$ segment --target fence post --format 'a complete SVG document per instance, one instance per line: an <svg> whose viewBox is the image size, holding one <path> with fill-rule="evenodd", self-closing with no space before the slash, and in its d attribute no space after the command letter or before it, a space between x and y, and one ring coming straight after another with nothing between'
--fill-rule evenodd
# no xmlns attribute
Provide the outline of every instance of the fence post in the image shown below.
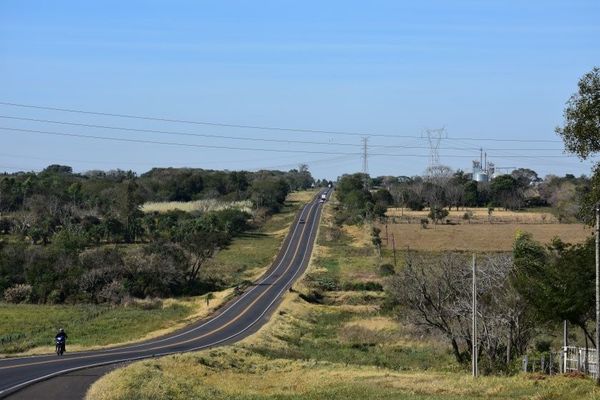
<svg viewBox="0 0 600 400"><path fill-rule="evenodd" d="M565 345L563 348L563 351L561 355L561 372L566 374L567 370L568 350L568 347Z"/></svg>
<svg viewBox="0 0 600 400"><path fill-rule="evenodd" d="M523 359L522 368L523 366L523 372L527 372L528 368L528 357L526 354Z"/></svg>
<svg viewBox="0 0 600 400"><path fill-rule="evenodd" d="M553 373L553 358L554 354L551 352L550 351L549 366L549 375L552 375Z"/></svg>
<svg viewBox="0 0 600 400"><path fill-rule="evenodd" d="M541 355L540 364L541 369L540 371L542 374L545 373L545 356L543 355Z"/></svg>
<svg viewBox="0 0 600 400"><path fill-rule="evenodd" d="M585 350L584 367L584 373L587 375L589 372L589 360L588 356L589 356L588 352L588 348L586 344Z"/></svg>

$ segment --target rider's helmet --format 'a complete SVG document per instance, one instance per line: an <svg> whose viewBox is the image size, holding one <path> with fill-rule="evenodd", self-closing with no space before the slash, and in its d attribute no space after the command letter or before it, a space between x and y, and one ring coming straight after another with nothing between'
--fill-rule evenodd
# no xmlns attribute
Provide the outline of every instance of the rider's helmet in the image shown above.
<svg viewBox="0 0 600 400"><path fill-rule="evenodd" d="M64 333L64 329L62 328L60 328L59 331L60 333Z"/></svg>

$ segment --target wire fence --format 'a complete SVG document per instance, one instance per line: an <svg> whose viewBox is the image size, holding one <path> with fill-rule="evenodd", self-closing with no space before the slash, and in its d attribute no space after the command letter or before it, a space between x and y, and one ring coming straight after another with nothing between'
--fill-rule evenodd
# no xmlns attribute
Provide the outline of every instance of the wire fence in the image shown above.
<svg viewBox="0 0 600 400"><path fill-rule="evenodd" d="M535 357L531 357L527 355L523 358L522 370L525 372L534 372L546 374L569 373L581 373L596 378L598 374L598 354L596 349L571 346L565 346L561 351L555 352L548 352Z"/></svg>

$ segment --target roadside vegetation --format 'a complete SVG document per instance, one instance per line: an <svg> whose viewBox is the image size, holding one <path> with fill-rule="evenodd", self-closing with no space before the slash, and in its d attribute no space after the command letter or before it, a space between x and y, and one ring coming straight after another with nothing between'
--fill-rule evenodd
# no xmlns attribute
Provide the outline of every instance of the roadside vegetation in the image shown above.
<svg viewBox="0 0 600 400"><path fill-rule="evenodd" d="M0 174L0 293L4 301L11 303L57 304L120 304L136 298L198 295L227 288L226 279L203 274L206 264L217 254L231 245L233 239L247 235L261 235L264 224L284 207L286 197L291 191L305 189L313 185L313 179L305 166L287 172L271 171L247 172L211 171L195 169L154 169L138 177L132 171L90 171L83 174L74 173L69 166L52 165L39 173ZM142 205L151 201L184 202L196 200L188 213L169 203L158 211L143 212Z"/></svg>
<svg viewBox="0 0 600 400"><path fill-rule="evenodd" d="M161 398L184 399L350 399L358 398L381 399L477 399L500 398L523 399L594 399L600 396L591 380L571 377L548 377L543 375L485 376L473 380L464 364L457 362L450 346L443 336L433 329L418 325L392 304L385 290L388 280L396 275L391 254L384 251L380 259L377 249L377 243L367 225L359 227L335 224L337 204L335 200L327 204L310 268L304 276L285 297L283 304L267 324L255 335L235 345L195 353L139 362L109 374L93 385L87 396L88 400L144 399ZM404 264L406 254L398 262Z"/></svg>
<svg viewBox="0 0 600 400"><path fill-rule="evenodd" d="M28 304L31 300L29 288L25 285L13 285L5 290L3 296L10 302L0 302L0 354L33 353L43 353L51 351L53 333L61 326L69 333L69 351L104 347L158 336L180 328L191 322L205 317L230 298L234 287L255 279L267 269L274 258L299 208L314 197L315 190L290 192L277 213L266 213L261 215L261 221L234 236L224 247L216 249L210 258L202 265L197 278L198 282L209 282L211 286L205 286L203 294L165 298L152 293L138 297L125 293L122 298L99 301L97 297L87 301L69 299L63 304ZM92 260L104 273L116 258L115 251L122 257L128 257L145 246L142 242L115 246L102 245L97 248L84 250L79 256L86 260L89 254L103 253L104 257L100 260ZM160 254L155 271L164 278L168 272L169 264L164 262L164 254ZM199 220L205 215L189 212L184 218ZM49 243L46 248L53 248L57 244ZM19 290L25 286L25 295ZM126 264L119 268L128 268Z"/></svg>
<svg viewBox="0 0 600 400"><path fill-rule="evenodd" d="M104 304L50 305L15 304L0 304L0 316L3 322L0 326L0 354L6 355L15 354L42 354L52 352L54 347L53 336L58 328L63 327L69 335L68 351L87 350L111 346L158 336L180 328L191 322L207 316L225 301L232 292L232 289L214 294L187 298L161 300L157 299L133 300L127 304L114 306Z"/></svg>

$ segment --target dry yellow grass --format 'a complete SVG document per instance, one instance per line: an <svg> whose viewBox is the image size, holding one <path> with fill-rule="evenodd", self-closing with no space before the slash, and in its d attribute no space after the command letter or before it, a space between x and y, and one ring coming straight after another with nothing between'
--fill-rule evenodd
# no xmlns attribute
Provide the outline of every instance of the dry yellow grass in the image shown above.
<svg viewBox="0 0 600 400"><path fill-rule="evenodd" d="M555 237L559 237L563 241L571 243L580 243L586 240L592 233L591 229L581 224L473 224L451 225L429 225L427 229L423 229L419 224L388 224L388 233L389 237L394 234L396 249L401 250L407 249L425 251L444 251L448 250L484 252L489 251L511 251L516 233L519 231L531 233L535 239L543 243L548 243ZM380 226L384 245L386 244L385 235L385 226ZM393 246L391 238L387 245L389 249Z"/></svg>
<svg viewBox="0 0 600 400"><path fill-rule="evenodd" d="M489 223L490 219L492 223L505 223L536 224L551 224L560 222L549 212L515 211L509 211L496 208L492 213L490 218L487 208L467 208L457 211L454 209L449 212L448 219L455 221L463 221L464 214L468 212L472 214L471 223ZM421 211L414 211L407 209L393 208L389 208L386 214L390 217L396 217L398 221L404 220L418 223L421 218L426 218L429 213L429 209L425 209Z"/></svg>
<svg viewBox="0 0 600 400"><path fill-rule="evenodd" d="M186 202L172 201L174 202L146 202L141 208L142 211L146 213L153 212L160 212L160 213L177 210L188 212L198 211L202 212L217 211L234 208L250 213L252 212L252 203L250 200L229 202L215 199L207 199L203 200L199 200Z"/></svg>
<svg viewBox="0 0 600 400"><path fill-rule="evenodd" d="M318 189L308 189L310 190L299 191L293 192L288 194L287 198L287 201L300 202L305 203L311 201L316 195L318 191Z"/></svg>
<svg viewBox="0 0 600 400"><path fill-rule="evenodd" d="M345 324L345 327L359 327L377 331L386 330L391 330L397 328L398 322L388 317L378 316L370 318L351 321Z"/></svg>
<svg viewBox="0 0 600 400"><path fill-rule="evenodd" d="M393 399L478 399L499 398L522 399L599 399L600 392L591 381L564 377L543 378L543 384L538 380L521 375L513 377L481 377L475 380L466 374L437 372L399 372L368 366L347 365L325 362L266 358L255 353L233 346L228 348L135 363L125 369L112 372L93 385L85 398L88 400L171 399L257 399L278 398L301 399L361 399L370 398Z"/></svg>

